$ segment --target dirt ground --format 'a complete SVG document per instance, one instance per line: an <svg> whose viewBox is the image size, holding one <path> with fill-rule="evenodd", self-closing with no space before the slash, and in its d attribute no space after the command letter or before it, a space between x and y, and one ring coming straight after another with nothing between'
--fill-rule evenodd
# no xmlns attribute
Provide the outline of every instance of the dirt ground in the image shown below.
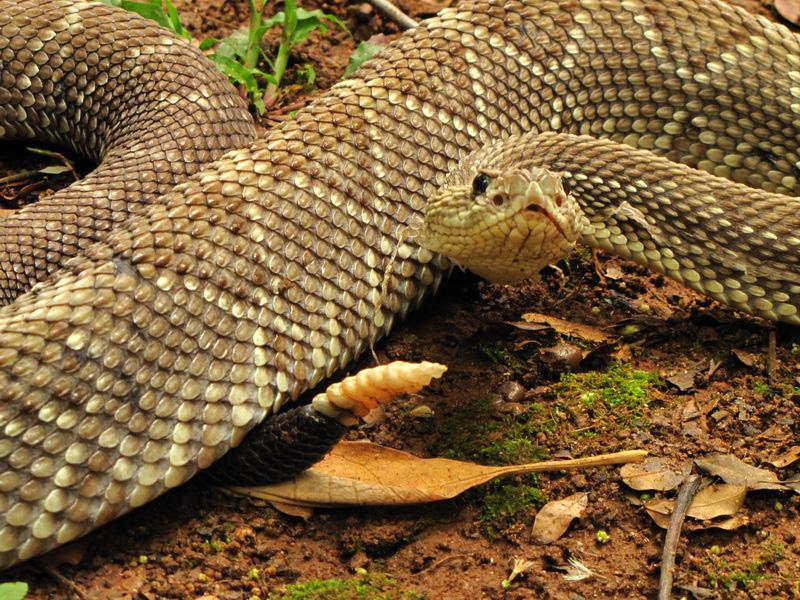
<svg viewBox="0 0 800 600"><path fill-rule="evenodd" d="M507 287L485 284L469 274L456 274L438 295L375 348L380 359L434 360L450 365L445 378L418 396L395 403L370 423L351 432L350 439L365 439L425 456L445 456L495 463L582 456L641 447L656 456L686 461L711 452L729 453L753 465L767 467L784 479L798 478L798 462L779 470L768 463L800 440L800 331L734 312L642 268L611 257L584 252L546 272L541 284ZM664 535L641 506L642 496L623 484L617 467L516 478L479 487L451 501L419 506L318 511L308 520L282 514L265 502L190 483L98 531L79 547L80 564L60 566L56 577L34 562L3 573L0 580L29 582L33 599L77 597L76 588L88 598L107 599L438 598L654 598ZM750 492L740 513L749 522L729 532L711 528L682 533L675 579L687 598L800 598L800 496L776 491ZM339 30L324 38L315 34L298 51L290 64L312 63L317 72L317 90L297 89L261 122L267 128L338 79L356 43L378 33L394 35L398 28L383 21L368 4L334 0L321 4L302 2L306 8L322 8L339 16L353 32L355 41ZM543 503L580 492L589 492L588 509L557 542L544 546L532 542L531 525ZM176 2L195 37L228 35L246 15L246 2L240 1L240 15L224 0ZM620 339L613 347L575 341L548 329L537 331L512 325L534 311L601 328ZM15 145L0 148L0 175L30 169L36 163ZM636 401L614 407L593 401L603 384L618 395L635 386ZM401 2L400 6L419 19L442 7L432 0ZM596 574L582 581L567 581L563 569L574 557ZM531 568L504 586L515 559L532 560ZM29 182L0 189L6 197L16 195ZM688 387L674 376L687 370L695 377ZM36 194L68 180L43 180ZM739 0L747 9L769 12L753 1ZM774 357L768 352L771 331L776 341ZM564 376L571 364L578 376ZM370 366L371 357L355 366Z"/></svg>

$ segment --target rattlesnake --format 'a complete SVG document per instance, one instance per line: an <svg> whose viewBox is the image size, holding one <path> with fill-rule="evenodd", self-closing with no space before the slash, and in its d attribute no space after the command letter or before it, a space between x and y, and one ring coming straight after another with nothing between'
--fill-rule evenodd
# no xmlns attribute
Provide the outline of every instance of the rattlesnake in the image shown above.
<svg viewBox="0 0 800 600"><path fill-rule="evenodd" d="M467 154L497 140L531 131L559 131L610 138L766 191L797 193L799 62L798 39L784 28L712 0L474 0L446 10L398 39L354 75L249 146L250 124L214 121L186 135L167 121L159 132L177 141L164 160L200 161L205 151L182 151L182 142L227 131L232 136L217 149L238 146L141 210L115 205L119 193L108 191L99 225L87 208L70 210L83 193L41 217L52 224L44 239L27 224L22 243L7 241L8 219L0 227L0 257L8 300L36 279L44 279L0 311L0 567L27 559L79 536L178 485L215 462L280 407L348 363L437 288L449 266L444 258L399 240L399 233L424 209L425 201ZM107 147L91 127L93 123L122 139L127 131L114 116L114 93L97 106L90 91L134 74L143 93L155 85L134 31L142 21L86 1L0 1L0 130L5 137L43 136L100 159ZM798 322L796 266L799 240L790 233L773 240L757 206L746 205L751 222L737 231L737 248L758 264L777 265L784 278L768 282L736 269L721 280L736 305L767 317ZM695 242L682 234L705 223L673 206L653 205L677 224L657 253L689 281L706 270L687 265L673 249ZM200 82L207 65L199 59L177 70L197 81L195 97L159 92L176 106L214 104ZM150 167L135 169L123 162L119 172L127 186L149 173L148 187L157 195L164 191ZM605 186L589 155L580 160L585 186ZM145 47L160 53L177 43L160 31ZM616 224L607 233L615 248L626 247L626 225ZM627 168L636 188L647 168L642 164ZM124 61L116 64L101 59L107 47ZM787 197L786 220L795 223L794 203ZM93 244L96 228L112 231ZM140 138L145 155L156 140ZM87 25L95 24L99 35L86 36ZM708 189L701 176L695 183L703 194ZM123 113L148 110L133 103ZM771 306L751 301L768 295ZM240 105L221 109L242 115Z"/></svg>

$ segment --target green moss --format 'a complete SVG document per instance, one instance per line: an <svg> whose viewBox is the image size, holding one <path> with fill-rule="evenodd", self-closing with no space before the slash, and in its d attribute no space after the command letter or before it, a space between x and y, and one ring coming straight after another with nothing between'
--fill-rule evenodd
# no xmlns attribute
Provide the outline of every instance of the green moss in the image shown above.
<svg viewBox="0 0 800 600"><path fill-rule="evenodd" d="M761 545L761 550L758 559L746 562L740 567L729 562L717 554L709 553L706 558L707 566L707 578L712 587L728 591L741 590L750 590L758 582L772 577L768 570L785 557L785 546L768 538Z"/></svg>
<svg viewBox="0 0 800 600"><path fill-rule="evenodd" d="M578 405L595 417L612 419L619 425L638 425L643 411L649 401L652 388L662 383L657 373L630 368L620 363L614 363L605 370L578 374L564 374L556 389L557 399L568 406Z"/></svg>
<svg viewBox="0 0 800 600"><path fill-rule="evenodd" d="M709 581L712 587L716 589L720 588L728 591L732 591L738 588L746 590L755 583L765 578L765 574L761 573L759 562L749 562L745 564L743 569L735 568L723 559L718 559L708 572Z"/></svg>
<svg viewBox="0 0 800 600"><path fill-rule="evenodd" d="M438 428L441 436L436 449L438 454L449 458L479 462L483 464L498 465L514 464L541 460L544 456L543 451L533 442L538 432L552 426L540 405L531 405L518 415L497 415L493 411L488 397L467 401L457 406L449 413L443 416Z"/></svg>
<svg viewBox="0 0 800 600"><path fill-rule="evenodd" d="M478 520L484 533L491 538L497 537L514 524L522 516L530 512L533 507L543 504L546 496L536 487L537 479L534 475L522 478L523 482L518 482L503 480L491 482L487 487L487 491L484 495Z"/></svg>
<svg viewBox="0 0 800 600"><path fill-rule="evenodd" d="M768 541L763 544L760 560L763 564L770 565L776 563L785 557L785 547L780 542Z"/></svg>
<svg viewBox="0 0 800 600"><path fill-rule="evenodd" d="M395 580L383 574L364 574L363 576L349 579L317 579L285 586L277 593L269 596L270 600L349 600L353 599L366 600L419 600L424 597L412 590L400 590Z"/></svg>
<svg viewBox="0 0 800 600"><path fill-rule="evenodd" d="M541 404L531 404L519 415L494 415L488 397L463 403L445 416L439 428L442 436L436 453L452 458L494 465L519 464L540 461L546 454L535 442L537 433L553 427L552 421ZM477 519L484 533L490 537L496 537L511 526L521 517L543 501L543 495L537 487L538 479L533 475L515 478L493 481L479 488L475 493L483 494Z"/></svg>
<svg viewBox="0 0 800 600"><path fill-rule="evenodd" d="M476 347L485 357L493 363L504 367L512 373L516 375L523 375L535 369L535 365L529 361L524 360L501 344L497 343L492 345L486 344L480 344Z"/></svg>
<svg viewBox="0 0 800 600"><path fill-rule="evenodd" d="M774 394L774 391L770 384L762 379L757 378L752 380L751 384L751 388L755 393L759 394L766 400L771 399Z"/></svg>

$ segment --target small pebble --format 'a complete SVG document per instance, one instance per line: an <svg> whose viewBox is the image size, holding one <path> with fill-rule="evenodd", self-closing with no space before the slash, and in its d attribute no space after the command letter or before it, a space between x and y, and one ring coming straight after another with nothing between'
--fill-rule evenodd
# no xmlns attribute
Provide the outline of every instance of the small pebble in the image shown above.
<svg viewBox="0 0 800 600"><path fill-rule="evenodd" d="M514 381L507 381L500 387L499 391L503 398L508 402L519 402L526 393L526 389L518 383Z"/></svg>
<svg viewBox="0 0 800 600"><path fill-rule="evenodd" d="M420 405L409 411L409 415L415 418L428 418L432 417L436 414L433 409L426 405Z"/></svg>
<svg viewBox="0 0 800 600"><path fill-rule="evenodd" d="M553 374L559 374L563 372L569 372L577 370L583 358L582 351L576 346L569 344L557 344L557 345L539 350L539 355L545 367Z"/></svg>
<svg viewBox="0 0 800 600"><path fill-rule="evenodd" d="M499 407L500 412L504 414L508 414L517 415L521 414L525 410L523 405L517 402L507 402Z"/></svg>

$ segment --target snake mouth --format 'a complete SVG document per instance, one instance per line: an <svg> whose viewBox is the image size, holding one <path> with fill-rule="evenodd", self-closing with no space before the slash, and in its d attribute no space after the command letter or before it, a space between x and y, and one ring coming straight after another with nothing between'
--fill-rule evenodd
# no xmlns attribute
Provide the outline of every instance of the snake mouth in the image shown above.
<svg viewBox="0 0 800 600"><path fill-rule="evenodd" d="M556 229L565 239L569 240L569 238L561 226L550 212L542 206L537 204L530 204L522 210L527 213L538 213L544 215L551 223Z"/></svg>

